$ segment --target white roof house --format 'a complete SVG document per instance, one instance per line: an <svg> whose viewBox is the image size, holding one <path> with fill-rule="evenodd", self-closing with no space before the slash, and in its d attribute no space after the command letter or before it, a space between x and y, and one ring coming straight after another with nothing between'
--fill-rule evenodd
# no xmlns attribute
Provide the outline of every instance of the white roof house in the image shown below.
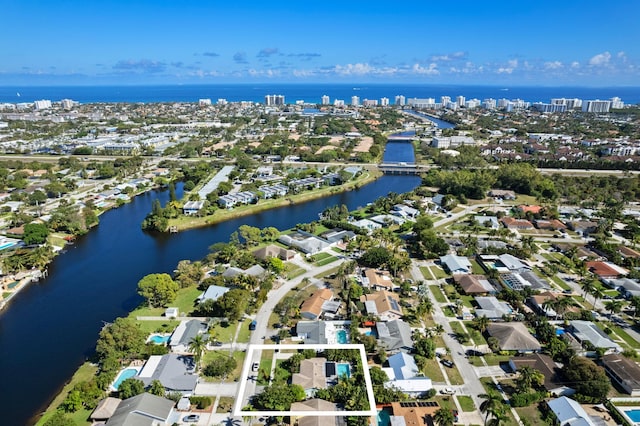
<svg viewBox="0 0 640 426"><path fill-rule="evenodd" d="M452 254L440 257L441 264L446 266L449 271L453 274L467 274L471 272L472 267L470 261L465 257L459 256Z"/></svg>
<svg viewBox="0 0 640 426"><path fill-rule="evenodd" d="M215 301L219 298L224 294L230 290L230 288L221 286L211 285L207 289L203 294L198 297L198 301L202 302L210 299Z"/></svg>
<svg viewBox="0 0 640 426"><path fill-rule="evenodd" d="M560 426L595 426L595 423L591 420L589 416L579 403L574 400L565 396L548 401L547 404L556 417Z"/></svg>
<svg viewBox="0 0 640 426"><path fill-rule="evenodd" d="M594 323L590 321L575 320L570 322L573 331L572 332L575 337L581 342L587 341L591 343L594 347L606 349L609 352L621 352L622 348L612 340Z"/></svg>
<svg viewBox="0 0 640 426"><path fill-rule="evenodd" d="M416 377L419 372L419 369L416 364L414 357L410 355L403 352L400 352L388 358L388 362L391 369L393 369L395 378L400 380L405 379Z"/></svg>
<svg viewBox="0 0 640 426"><path fill-rule="evenodd" d="M475 310L475 313L477 317L485 316L490 319L500 319L505 315L509 315L513 313L513 311L511 307L508 303L499 301L496 297L492 296L487 297L475 297L475 300L478 304L480 308Z"/></svg>

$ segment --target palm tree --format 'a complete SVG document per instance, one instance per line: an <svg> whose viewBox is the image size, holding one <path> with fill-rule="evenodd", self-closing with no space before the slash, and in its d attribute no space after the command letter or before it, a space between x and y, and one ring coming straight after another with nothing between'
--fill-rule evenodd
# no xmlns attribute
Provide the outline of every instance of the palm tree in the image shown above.
<svg viewBox="0 0 640 426"><path fill-rule="evenodd" d="M593 307L596 308L596 305L598 300L603 298L604 297L604 293L598 288L594 288L591 293L591 294L594 298Z"/></svg>
<svg viewBox="0 0 640 426"><path fill-rule="evenodd" d="M611 315L619 313L622 309L623 303L621 300L612 300L605 302L604 306L606 310L610 312Z"/></svg>
<svg viewBox="0 0 640 426"><path fill-rule="evenodd" d="M568 297L560 297L562 298L552 299L548 300L543 303L543 307L553 309L556 314L556 319L563 316L567 309L575 304L572 298Z"/></svg>
<svg viewBox="0 0 640 426"><path fill-rule="evenodd" d="M504 407L503 404L502 397L499 393L491 392L487 394L480 394L478 398L484 399L480 406L480 411L485 414L485 426L487 426L488 419L490 415L495 417L496 414L502 412Z"/></svg>
<svg viewBox="0 0 640 426"><path fill-rule="evenodd" d="M487 426L499 426L504 423L508 420L508 416L503 412L496 412L495 414L494 412L494 417L489 421Z"/></svg>
<svg viewBox="0 0 640 426"><path fill-rule="evenodd" d="M581 288L584 292L584 296L585 302L587 299L587 295L592 293L592 292L595 288L595 283L593 280L589 279L584 279L581 284Z"/></svg>
<svg viewBox="0 0 640 426"><path fill-rule="evenodd" d="M527 392L532 388L538 386L543 382L544 378L541 372L529 366L524 366L518 369L519 377L517 380L518 391L523 392Z"/></svg>
<svg viewBox="0 0 640 426"><path fill-rule="evenodd" d="M630 300L630 304L634 309L634 318L635 318L640 310L640 296L632 296Z"/></svg>
<svg viewBox="0 0 640 426"><path fill-rule="evenodd" d="M485 315L479 317L475 317L472 321L472 322L477 329L482 333L484 333L485 332L490 321L489 320Z"/></svg>
<svg viewBox="0 0 640 426"><path fill-rule="evenodd" d="M434 422L439 426L453 426L455 419L453 412L449 409L445 408L441 408L437 411L436 411L433 417Z"/></svg>
<svg viewBox="0 0 640 426"><path fill-rule="evenodd" d="M202 335L198 334L192 338L189 344L189 349L194 355L196 363L196 369L199 369L200 361L205 348L206 348L206 342Z"/></svg>

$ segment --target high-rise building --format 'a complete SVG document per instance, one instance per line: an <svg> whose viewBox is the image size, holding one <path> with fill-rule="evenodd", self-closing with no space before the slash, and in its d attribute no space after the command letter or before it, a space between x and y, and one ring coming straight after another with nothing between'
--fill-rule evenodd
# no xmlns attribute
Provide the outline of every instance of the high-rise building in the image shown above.
<svg viewBox="0 0 640 426"><path fill-rule="evenodd" d="M374 107L378 105L378 100L374 100L364 99L363 102L363 106L368 107Z"/></svg>
<svg viewBox="0 0 640 426"><path fill-rule="evenodd" d="M492 110L496 108L496 100L492 98L486 98L488 99L484 99L482 103L482 107L486 109Z"/></svg>
<svg viewBox="0 0 640 426"><path fill-rule="evenodd" d="M582 100L580 99L575 98L571 99L563 98L553 98L555 99L551 99L551 104L560 105L566 105L568 111L569 110L576 108L581 108L582 106Z"/></svg>
<svg viewBox="0 0 640 426"><path fill-rule="evenodd" d="M198 103L200 107L205 106L210 106L212 104L211 99L199 99Z"/></svg>
<svg viewBox="0 0 640 426"><path fill-rule="evenodd" d="M339 99L335 99L334 102L334 106L339 107L343 107L345 104L344 100Z"/></svg>
<svg viewBox="0 0 640 426"><path fill-rule="evenodd" d="M624 102L618 97L614 97L610 99L611 101L611 109L620 109L624 108Z"/></svg>
<svg viewBox="0 0 640 426"><path fill-rule="evenodd" d="M284 105L285 103L285 99L284 95L266 95L265 98L265 105L269 106Z"/></svg>
<svg viewBox="0 0 640 426"><path fill-rule="evenodd" d="M406 104L406 100L405 96L401 95L396 95L395 98L395 105L403 106Z"/></svg>
<svg viewBox="0 0 640 426"><path fill-rule="evenodd" d="M598 100L587 100L583 102L582 109L583 112L602 113L606 113L610 111L612 101Z"/></svg>
<svg viewBox="0 0 640 426"><path fill-rule="evenodd" d="M388 106L389 104L389 98L385 97L382 97L380 103L381 106Z"/></svg>
<svg viewBox="0 0 640 426"><path fill-rule="evenodd" d="M441 99L441 103L444 107L445 106L451 101L451 97L449 96L442 96Z"/></svg>
<svg viewBox="0 0 640 426"><path fill-rule="evenodd" d="M324 105L329 105L330 103L330 97L327 95L323 95L321 99L321 104Z"/></svg>
<svg viewBox="0 0 640 426"><path fill-rule="evenodd" d="M227 105L228 102L227 99L223 98L219 98L217 101L217 104L220 105Z"/></svg>
<svg viewBox="0 0 640 426"><path fill-rule="evenodd" d="M552 103L550 104L538 102L532 105L534 109L540 112L544 113L567 112L567 105L558 103L554 104Z"/></svg>
<svg viewBox="0 0 640 426"><path fill-rule="evenodd" d="M456 101L456 102L460 107L464 107L465 105L466 100L464 96L457 96Z"/></svg>
<svg viewBox="0 0 640 426"><path fill-rule="evenodd" d="M62 99L60 102L63 109L68 110L74 107L74 101L70 99Z"/></svg>
<svg viewBox="0 0 640 426"><path fill-rule="evenodd" d="M36 110L40 110L47 109L51 108L52 104L50 100L36 100L38 101L34 101L34 107Z"/></svg>
<svg viewBox="0 0 640 426"><path fill-rule="evenodd" d="M360 98L357 96L352 96L351 99L351 105L354 106L359 106L360 102Z"/></svg>

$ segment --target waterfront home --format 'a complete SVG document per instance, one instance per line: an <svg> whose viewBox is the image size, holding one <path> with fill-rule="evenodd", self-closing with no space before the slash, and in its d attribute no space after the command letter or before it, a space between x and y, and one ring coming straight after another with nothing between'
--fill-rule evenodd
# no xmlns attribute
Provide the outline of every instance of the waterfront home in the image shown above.
<svg viewBox="0 0 640 426"><path fill-rule="evenodd" d="M520 322L508 322L506 323L490 323L487 327L487 331L489 335L497 339L500 350L507 351L516 351L520 353L525 353L540 352L541 346L538 340L532 336L525 325Z"/></svg>
<svg viewBox="0 0 640 426"><path fill-rule="evenodd" d="M193 338L198 335L202 335L206 338L205 334L208 329L208 323L197 320L190 320L186 321L181 321L177 328L175 329L170 338L168 343L173 353L190 353L189 346Z"/></svg>
<svg viewBox="0 0 640 426"><path fill-rule="evenodd" d="M415 219L420 214L420 210L408 206L404 204L397 204L393 206L391 214L397 215L405 219Z"/></svg>
<svg viewBox="0 0 640 426"><path fill-rule="evenodd" d="M100 422L104 423L113 416L115 412L122 400L118 398L108 397L101 400L88 418L93 422Z"/></svg>
<svg viewBox="0 0 640 426"><path fill-rule="evenodd" d="M262 194L263 198L268 199L268 198L281 197L285 196L288 192L288 187L284 185L280 184L274 185L261 185L258 189Z"/></svg>
<svg viewBox="0 0 640 426"><path fill-rule="evenodd" d="M364 303L366 311L369 314L375 315L383 321L389 321L402 318L402 313L397 296L390 292L384 290L360 296L360 301Z"/></svg>
<svg viewBox="0 0 640 426"><path fill-rule="evenodd" d="M330 242L312 234L299 230L298 231L285 235L281 235L278 239L278 241L290 247L293 247L301 251L306 254L315 254L329 247L331 244Z"/></svg>
<svg viewBox="0 0 640 426"><path fill-rule="evenodd" d="M175 402L171 400L145 392L120 402L115 410L108 420L104 425L111 426L146 425L170 425L174 424L180 420L180 414L174 410Z"/></svg>
<svg viewBox="0 0 640 426"><path fill-rule="evenodd" d="M198 214L203 207L204 205L204 201L188 201L183 207L183 214L188 216L190 215L194 215Z"/></svg>
<svg viewBox="0 0 640 426"><path fill-rule="evenodd" d="M195 373L195 362L194 357L190 355L173 354L155 355L150 356L139 373L134 377L142 381L147 388L154 380L159 380L167 392L179 392L186 396L193 394L198 381L198 377Z"/></svg>
<svg viewBox="0 0 640 426"><path fill-rule="evenodd" d="M210 285L205 292L200 295L197 299L200 303L204 302L207 300L212 300L214 301L220 298L224 294L230 290L231 288L214 285Z"/></svg>
<svg viewBox="0 0 640 426"><path fill-rule="evenodd" d="M267 271L260 265L256 264L244 270L240 268L236 267L230 267L225 270L222 275L225 278L232 278L236 276L243 275L247 275L255 277L261 277L265 275Z"/></svg>
<svg viewBox="0 0 640 426"><path fill-rule="evenodd" d="M229 209L234 207L237 205L243 205L252 203L257 200L257 196L252 192L248 191L244 191L226 195L220 196L218 200L218 204L223 208L227 208Z"/></svg>
<svg viewBox="0 0 640 426"><path fill-rule="evenodd" d="M296 252L292 250L288 250L284 248L272 244L259 249L258 249L253 252L253 255L257 258L261 260L265 260L272 257L279 258L286 261L291 260L296 256Z"/></svg>
<svg viewBox="0 0 640 426"><path fill-rule="evenodd" d="M349 222L353 225L361 229L365 230L369 234L371 234L374 230L379 229L383 227L381 224L368 219L360 219L360 220Z"/></svg>

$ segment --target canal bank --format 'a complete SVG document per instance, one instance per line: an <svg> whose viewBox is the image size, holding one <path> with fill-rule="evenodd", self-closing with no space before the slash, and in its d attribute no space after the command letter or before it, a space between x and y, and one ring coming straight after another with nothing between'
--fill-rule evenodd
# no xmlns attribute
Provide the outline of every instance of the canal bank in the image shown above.
<svg viewBox="0 0 640 426"><path fill-rule="evenodd" d="M175 234L149 234L140 230L140 223L149 211L154 200L158 198L163 205L169 198L169 191L153 191L138 196L130 203L102 215L100 226L78 240L65 254L59 256L50 264L48 278L21 291L16 298L0 315L0 389L3 418L17 425L32 424L78 368L93 352L99 331L105 323L126 315L142 301L136 291L137 283L143 276L152 273L171 273L179 261L185 259L202 259L208 252L208 247L217 242L225 242L242 224L261 228L272 226L282 230L317 219L319 213L329 206L344 204L351 210L361 207L390 192L401 193L412 190L421 183L418 176L385 176L360 188L303 203L273 209L249 216ZM177 185L176 192L177 197L182 197L182 185Z"/></svg>

